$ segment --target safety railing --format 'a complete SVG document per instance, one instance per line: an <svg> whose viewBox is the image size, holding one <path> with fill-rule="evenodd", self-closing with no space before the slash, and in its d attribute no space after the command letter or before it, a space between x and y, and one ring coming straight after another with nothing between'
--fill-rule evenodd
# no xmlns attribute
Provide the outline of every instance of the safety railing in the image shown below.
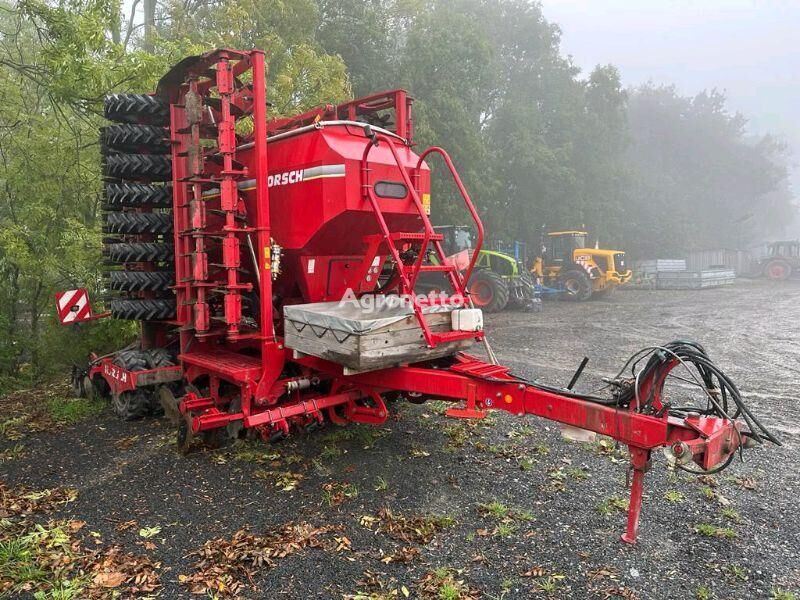
<svg viewBox="0 0 800 600"><path fill-rule="evenodd" d="M466 290L466 286L469 281L475 266L479 258L479 254L484 242L484 228L477 211L448 153L442 147L432 146L423 152L419 157L415 170L415 192L419 187L419 183L420 169L426 157L434 153L438 154L442 157L452 176L458 190L461 195L475 225L477 233L477 237L475 247L469 264L463 275L463 280L460 287L463 294ZM440 243L437 240L435 243L438 253L443 256L444 254ZM462 277L460 273L456 276Z"/></svg>

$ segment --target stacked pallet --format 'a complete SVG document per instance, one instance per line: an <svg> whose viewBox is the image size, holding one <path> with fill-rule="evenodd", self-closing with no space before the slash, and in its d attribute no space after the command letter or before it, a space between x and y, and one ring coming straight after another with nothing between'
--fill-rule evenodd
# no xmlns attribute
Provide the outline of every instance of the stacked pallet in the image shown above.
<svg viewBox="0 0 800 600"><path fill-rule="evenodd" d="M720 287L733 284L736 276L735 270L731 269L708 269L700 271L673 271L659 272L657 276L657 289L665 290L668 289L699 289Z"/></svg>
<svg viewBox="0 0 800 600"><path fill-rule="evenodd" d="M634 264L634 278L631 284L625 287L644 289L659 289L664 290L713 288L733 284L736 274L735 269L721 268L698 270L687 270L687 261L683 259L654 259L640 261Z"/></svg>

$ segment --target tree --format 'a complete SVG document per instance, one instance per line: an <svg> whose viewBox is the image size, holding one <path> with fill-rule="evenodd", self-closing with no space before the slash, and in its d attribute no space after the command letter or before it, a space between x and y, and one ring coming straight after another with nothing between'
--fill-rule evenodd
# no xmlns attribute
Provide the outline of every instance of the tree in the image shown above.
<svg viewBox="0 0 800 600"><path fill-rule="evenodd" d="M785 147L771 136L751 137L746 132L746 119L741 115L728 112L724 95L716 91L704 92L692 98L681 97L672 86L645 85L632 92L628 112L631 141L626 158L634 172L626 240L644 256L682 256L687 249L741 248L754 241L778 234L795 213L788 193Z"/></svg>

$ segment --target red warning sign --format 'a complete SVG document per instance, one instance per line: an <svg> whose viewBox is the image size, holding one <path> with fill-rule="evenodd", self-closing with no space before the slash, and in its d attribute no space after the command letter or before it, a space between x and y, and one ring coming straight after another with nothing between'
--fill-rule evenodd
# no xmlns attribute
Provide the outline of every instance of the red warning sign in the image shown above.
<svg viewBox="0 0 800 600"><path fill-rule="evenodd" d="M59 321L63 325L67 325L81 321L92 319L92 313L87 290L83 288L56 293L56 303Z"/></svg>

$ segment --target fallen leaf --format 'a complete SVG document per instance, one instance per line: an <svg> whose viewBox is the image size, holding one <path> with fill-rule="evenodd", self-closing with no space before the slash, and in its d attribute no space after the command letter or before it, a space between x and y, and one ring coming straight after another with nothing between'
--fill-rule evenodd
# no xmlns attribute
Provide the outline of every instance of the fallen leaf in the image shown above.
<svg viewBox="0 0 800 600"><path fill-rule="evenodd" d="M116 588L126 581L126 574L116 571L114 572L110 572L98 573L94 578L94 584L106 588Z"/></svg>
<svg viewBox="0 0 800 600"><path fill-rule="evenodd" d="M78 531L85 526L86 523L83 521L77 520L73 520L69 522L69 527L72 532L76 532Z"/></svg>
<svg viewBox="0 0 800 600"><path fill-rule="evenodd" d="M547 571L543 567L539 566L533 566L526 572L521 574L522 577L541 577L545 575Z"/></svg>

